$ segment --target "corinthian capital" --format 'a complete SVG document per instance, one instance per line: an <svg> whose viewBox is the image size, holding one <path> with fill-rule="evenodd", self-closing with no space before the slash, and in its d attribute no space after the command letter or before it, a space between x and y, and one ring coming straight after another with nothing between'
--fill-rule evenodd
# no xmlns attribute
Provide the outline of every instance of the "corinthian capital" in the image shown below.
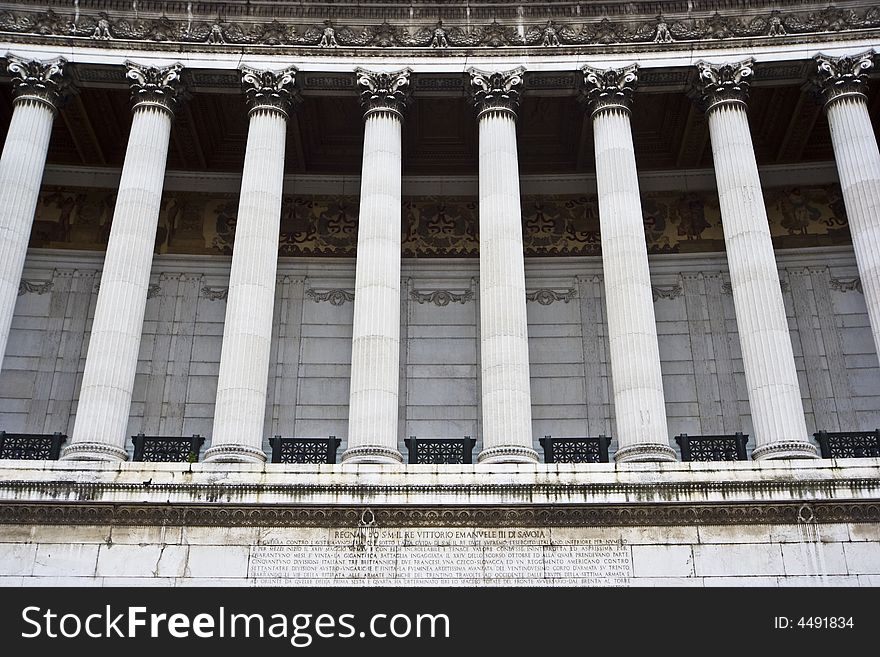
<svg viewBox="0 0 880 657"><path fill-rule="evenodd" d="M241 67L242 85L249 108L249 113L262 109L282 113L286 119L298 98L295 86L296 67L289 67L280 71L263 70Z"/></svg>
<svg viewBox="0 0 880 657"><path fill-rule="evenodd" d="M583 77L583 98L593 116L602 111L613 110L629 112L632 105L634 92L638 79L637 72L639 67L635 64L619 69L612 68L603 70L587 66L582 67Z"/></svg>
<svg viewBox="0 0 880 657"><path fill-rule="evenodd" d="M126 77L129 81L131 93L131 100L133 109L146 106L158 107L173 115L177 105L186 97L186 88L181 76L182 64L176 63L168 67L158 67L143 65L130 61L126 61L127 72Z"/></svg>
<svg viewBox="0 0 880 657"><path fill-rule="evenodd" d="M699 74L699 88L706 111L708 113L725 104L737 104L745 106L748 96L750 84L750 78L753 73L754 60L749 58L740 62L729 64L716 65L703 61L697 63Z"/></svg>
<svg viewBox="0 0 880 657"><path fill-rule="evenodd" d="M470 89L473 101L479 116L489 111L506 111L516 116L520 103L520 91L523 86L523 75L525 70L522 66L512 70L501 72L487 72L472 68L468 70L471 82Z"/></svg>
<svg viewBox="0 0 880 657"><path fill-rule="evenodd" d="M826 107L833 102L846 97L859 96L866 100L868 83L867 74L873 67L874 50L870 50L856 55L839 57L834 57L820 54L813 57L817 64L817 73L813 81L820 91L825 100Z"/></svg>
<svg viewBox="0 0 880 657"><path fill-rule="evenodd" d="M70 88L70 82L65 70L66 60L60 57L45 61L33 60L27 60L8 53L6 57L7 61L7 70L12 78L14 103L29 101L42 103L48 106L52 111L56 111L59 103Z"/></svg>
<svg viewBox="0 0 880 657"><path fill-rule="evenodd" d="M393 72L379 72L358 68L356 72L361 105L363 109L365 118L374 111L389 111L395 113L402 118L405 108L409 102L411 93L410 80L411 69L407 68Z"/></svg>

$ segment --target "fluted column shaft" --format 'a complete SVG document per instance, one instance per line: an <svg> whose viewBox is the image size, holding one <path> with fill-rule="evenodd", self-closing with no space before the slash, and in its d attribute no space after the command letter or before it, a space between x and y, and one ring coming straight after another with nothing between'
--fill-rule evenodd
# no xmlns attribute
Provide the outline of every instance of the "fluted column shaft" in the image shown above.
<svg viewBox="0 0 880 657"><path fill-rule="evenodd" d="M205 453L205 461L236 462L262 462L266 460L262 447L266 405L280 229L287 123L294 101L295 69L291 67L279 72L257 70L243 67L242 82L249 106L249 125L238 210L225 318L211 446Z"/></svg>
<svg viewBox="0 0 880 657"><path fill-rule="evenodd" d="M720 67L701 66L701 78L704 83L704 97L708 104L708 120L727 257L756 446L752 458L792 458L815 457L817 451L809 442L787 320L746 110L747 77L751 75L751 61Z"/></svg>
<svg viewBox="0 0 880 657"><path fill-rule="evenodd" d="M615 457L616 461L643 461L674 460L674 452L669 446L666 414L652 292L629 111L636 72L635 66L624 69L605 71L591 77L591 69L585 69L587 84L593 79L591 103L593 121L603 268L606 296L611 367L618 448ZM613 102L607 102L609 93L614 96Z"/></svg>
<svg viewBox="0 0 880 657"><path fill-rule="evenodd" d="M59 59L44 63L35 61L29 62L9 56L9 71L13 77L15 98L13 112L0 160L0 256L0 367L4 357L41 184L57 102L61 91L64 60Z"/></svg>
<svg viewBox="0 0 880 657"><path fill-rule="evenodd" d="M347 463L398 463L403 460L397 448L399 371L400 293L402 134L402 113L407 102L408 70L390 74L381 74L360 70L358 74L365 114L365 125L356 264L348 438L348 446L342 458Z"/></svg>
<svg viewBox="0 0 880 657"><path fill-rule="evenodd" d="M205 460L240 461L265 461L265 455L261 449L267 390L279 236L287 118L276 112L261 110L251 114L243 173L228 294L211 446Z"/></svg>
<svg viewBox="0 0 880 657"><path fill-rule="evenodd" d="M850 231L874 340L876 352L880 355L880 153L867 105L867 73L873 66L871 52L847 58L817 57L823 88L827 102L825 107Z"/></svg>
<svg viewBox="0 0 880 657"><path fill-rule="evenodd" d="M471 71L479 124L479 176L480 336L483 448L477 460L481 463L538 461L533 448L528 339L519 175L516 136L516 119L522 70L489 74Z"/></svg>
<svg viewBox="0 0 880 657"><path fill-rule="evenodd" d="M0 161L0 254L0 363L5 352L32 225L36 209L55 111L45 104L30 100L16 102Z"/></svg>
<svg viewBox="0 0 880 657"><path fill-rule="evenodd" d="M64 451L63 458L90 460L125 460L127 456L124 446L140 345L163 186L175 97L179 84L179 65L164 70L130 65L129 78L136 81L132 86L134 103L132 124L121 176L90 337L71 444Z"/></svg>

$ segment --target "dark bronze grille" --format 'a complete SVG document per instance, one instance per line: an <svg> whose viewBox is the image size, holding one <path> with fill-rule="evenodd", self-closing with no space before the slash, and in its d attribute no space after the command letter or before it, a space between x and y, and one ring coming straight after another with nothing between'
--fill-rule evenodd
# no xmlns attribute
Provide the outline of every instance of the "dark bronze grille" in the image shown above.
<svg viewBox="0 0 880 657"><path fill-rule="evenodd" d="M412 436L404 441L408 450L408 463L413 464L472 464L472 452L476 441L468 436L461 438L418 438Z"/></svg>
<svg viewBox="0 0 880 657"><path fill-rule="evenodd" d="M544 449L544 463L605 463L609 462L608 449L612 437L601 435L597 437L573 437L555 438L551 436L546 436L538 440Z"/></svg>
<svg viewBox="0 0 880 657"><path fill-rule="evenodd" d="M819 442L822 458L863 458L880 457L880 430L865 432L832 432L820 431L814 434L814 438Z"/></svg>
<svg viewBox="0 0 880 657"><path fill-rule="evenodd" d="M316 438L282 437L277 435L269 439L272 450L271 463L300 463L335 464L337 451L341 440L332 435L326 438Z"/></svg>
<svg viewBox="0 0 880 657"><path fill-rule="evenodd" d="M722 435L704 435L690 436L686 434L680 434L674 438L681 449L682 461L728 461L747 460L746 445L748 441L748 435L738 432L734 434Z"/></svg>
<svg viewBox="0 0 880 657"><path fill-rule="evenodd" d="M66 441L67 436L58 432L51 434L32 434L0 432L0 459L33 460L58 460L62 443Z"/></svg>
<svg viewBox="0 0 880 657"><path fill-rule="evenodd" d="M205 438L196 434L191 437L163 436L147 436L141 433L132 437L134 448L134 454L133 461L140 462L196 462L201 447Z"/></svg>

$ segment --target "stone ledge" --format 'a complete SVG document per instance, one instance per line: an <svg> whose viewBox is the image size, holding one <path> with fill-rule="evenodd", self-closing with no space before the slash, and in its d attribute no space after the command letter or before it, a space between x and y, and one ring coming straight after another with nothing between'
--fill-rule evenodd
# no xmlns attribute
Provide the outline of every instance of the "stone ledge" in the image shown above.
<svg viewBox="0 0 880 657"><path fill-rule="evenodd" d="M92 513L95 523L120 521L141 509L153 518L137 524L178 522L200 524L233 521L236 513L257 514L268 522L345 523L368 507L382 508L392 523L401 512L418 524L426 513L448 516L450 522L477 522L473 513L490 513L501 521L505 512L522 515L514 522L529 522L529 513L574 514L566 523L601 522L628 522L624 516L646 514L644 524L663 522L664 513L675 515L674 523L686 522L689 516L700 522L733 514L735 522L747 522L751 513L757 522L798 520L799 513L826 518L821 521L871 520L880 508L880 459L719 463L503 465L440 466L187 464L56 462L10 462L0 469L0 498L4 523L38 521L32 514L58 518L58 522L85 524ZM176 520L174 514L194 516Z"/></svg>

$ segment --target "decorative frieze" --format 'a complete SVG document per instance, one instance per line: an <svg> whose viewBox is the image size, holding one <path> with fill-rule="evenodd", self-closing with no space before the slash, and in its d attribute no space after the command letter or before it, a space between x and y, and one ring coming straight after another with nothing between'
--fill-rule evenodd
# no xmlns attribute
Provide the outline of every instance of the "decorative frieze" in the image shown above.
<svg viewBox="0 0 880 657"><path fill-rule="evenodd" d="M306 296L316 302L328 302L332 305L337 306L341 306L348 302L354 302L354 292L342 289L333 289L321 292L310 288L305 291Z"/></svg>
<svg viewBox="0 0 880 657"><path fill-rule="evenodd" d="M392 112L402 117L411 95L410 78L411 69L407 68L393 72L379 72L356 68L357 84L365 119L371 113L377 111L387 111Z"/></svg>
<svg viewBox="0 0 880 657"><path fill-rule="evenodd" d="M472 300L474 296L473 289L468 289L459 293L446 290L440 290L426 291L412 290L410 294L410 298L417 303L422 304L429 303L441 307L447 306L451 303L457 303L464 304Z"/></svg>
<svg viewBox="0 0 880 657"><path fill-rule="evenodd" d="M522 66L508 71L500 72L487 72L472 68L468 70L471 84L470 89L473 102L479 115L489 111L506 111L516 116L519 107L525 69Z"/></svg>
<svg viewBox="0 0 880 657"><path fill-rule="evenodd" d="M655 302L661 299L673 300L683 295L683 289L681 285L663 286L652 285L652 295Z"/></svg>
<svg viewBox="0 0 880 657"><path fill-rule="evenodd" d="M200 291L200 296L210 301L226 300L228 296L228 287L210 286L203 286Z"/></svg>
<svg viewBox="0 0 880 657"><path fill-rule="evenodd" d="M831 289L842 292L850 292L854 291L859 293L863 293L862 283L860 278L856 277L851 279L842 279L830 278L830 285Z"/></svg>
<svg viewBox="0 0 880 657"><path fill-rule="evenodd" d="M334 28L328 24L322 32L320 40L318 44L321 47L337 48L339 44L336 39Z"/></svg>
<svg viewBox="0 0 880 657"><path fill-rule="evenodd" d="M260 110L275 111L281 113L286 119L297 100L295 78L298 69L292 66L279 71L261 70L248 67L241 67L241 81L250 113Z"/></svg>
<svg viewBox="0 0 880 657"><path fill-rule="evenodd" d="M168 67L158 67L143 65L130 61L126 61L127 72L126 77L129 82L131 91L131 100L133 109L146 106L157 107L166 111L173 116L178 102L182 101L186 93L185 87L181 75L183 65L179 63L174 64Z"/></svg>
<svg viewBox="0 0 880 657"><path fill-rule="evenodd" d="M750 79L753 73L754 60L749 58L740 62L729 64L716 65L703 61L697 63L699 74L699 80L701 99L707 113L724 104L737 104L745 106L748 96L750 84Z"/></svg>
<svg viewBox="0 0 880 657"><path fill-rule="evenodd" d="M382 506L375 509L377 524L398 527L469 527L481 525L491 527L665 526L796 524L805 514L817 523L862 522L880 522L880 506L871 500L861 501L815 501L808 505L798 502L787 502L712 504L642 504L560 505L549 508L537 506L517 507L505 506L444 506L442 512L434 506ZM235 504L209 505L153 503L134 504L42 503L4 503L0 508L0 524L152 526L339 527L357 525L363 512L359 507L334 506L248 505Z"/></svg>
<svg viewBox="0 0 880 657"><path fill-rule="evenodd" d="M835 57L819 54L814 58L817 64L817 73L814 83L819 89L827 105L841 98L852 96L860 96L867 100L868 74L873 67L874 50L870 50L853 56Z"/></svg>
<svg viewBox="0 0 880 657"><path fill-rule="evenodd" d="M474 6L467 23L448 25L441 21L413 27L411 14L394 16L394 8L383 8L383 15L390 17L379 24L358 22L365 9L334 7L332 18L317 26L304 11L295 6L281 10L271 6L273 15L260 22L262 7L252 7L246 19L224 20L214 16L200 20L189 11L186 15L145 18L114 6L109 10L86 15L78 11L61 14L44 6L21 4L12 11L0 11L0 30L9 33L80 40L102 46L108 41L134 41L157 44L166 43L201 44L209 48L246 45L265 46L292 46L313 49L359 48L374 49L400 48L436 50L461 49L554 48L624 44L669 44L699 41L706 43L740 40L772 39L787 36L873 29L880 26L880 8L870 7L856 11L830 6L820 11L782 11L768 8L764 13L744 15L738 7L723 6L730 14L699 12L678 16L635 17L622 14L618 5L592 6L573 21L567 7L550 5L541 15L551 19L525 25L512 7L491 6L491 15Z"/></svg>
<svg viewBox="0 0 880 657"><path fill-rule="evenodd" d="M526 300L532 302L536 302L542 305L550 305L555 302L561 301L567 303L577 297L577 290L570 288L562 290L557 290L546 288L526 292Z"/></svg>
<svg viewBox="0 0 880 657"><path fill-rule="evenodd" d="M56 111L59 103L70 90L70 80L66 73L66 59L59 57L45 61L23 59L10 53L6 55L7 65L7 71L12 77L14 103L29 101L42 103L49 106L52 111Z"/></svg>
<svg viewBox="0 0 880 657"><path fill-rule="evenodd" d="M34 293L38 295L42 295L50 292L53 288L53 281L31 281L23 279L19 282L18 291L18 296L21 296L25 294Z"/></svg>

